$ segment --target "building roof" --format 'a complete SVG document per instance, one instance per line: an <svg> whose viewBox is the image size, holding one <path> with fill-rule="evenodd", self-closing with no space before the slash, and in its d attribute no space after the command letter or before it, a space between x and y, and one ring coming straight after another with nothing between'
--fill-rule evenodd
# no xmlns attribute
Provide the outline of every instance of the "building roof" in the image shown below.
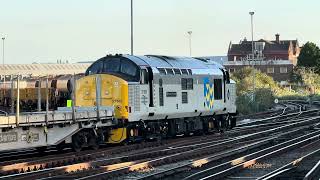
<svg viewBox="0 0 320 180"><path fill-rule="evenodd" d="M293 63L289 60L263 60L261 61L227 61L223 64L226 66L245 66L243 65L249 66L254 64L255 65L292 65L293 67Z"/></svg>
<svg viewBox="0 0 320 180"><path fill-rule="evenodd" d="M265 53L275 52L275 51L284 53L289 51L291 44L292 46L294 55L296 52L296 48L299 47L298 40L279 40L271 41L263 39L259 39L261 40L254 41L254 43L259 42L263 42L265 43L263 51ZM252 42L245 39L242 42L241 40L239 44L232 44L230 43L228 54L232 55L235 54L244 55L251 54L252 50Z"/></svg>
<svg viewBox="0 0 320 180"><path fill-rule="evenodd" d="M0 65L0 75L19 75L17 74L24 75L40 76L49 75L73 74L84 73L86 70L90 65L90 63L78 63L74 64L10 64Z"/></svg>

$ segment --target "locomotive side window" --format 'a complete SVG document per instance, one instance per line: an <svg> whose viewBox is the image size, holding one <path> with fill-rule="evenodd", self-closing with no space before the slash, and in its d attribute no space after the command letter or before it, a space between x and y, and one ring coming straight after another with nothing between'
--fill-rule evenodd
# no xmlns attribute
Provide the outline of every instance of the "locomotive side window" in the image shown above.
<svg viewBox="0 0 320 180"><path fill-rule="evenodd" d="M193 90L193 79L191 78L181 78L181 89L184 90Z"/></svg>
<svg viewBox="0 0 320 180"><path fill-rule="evenodd" d="M187 90L187 79L185 78L181 78L181 89L183 90Z"/></svg>
<svg viewBox="0 0 320 180"><path fill-rule="evenodd" d="M193 79L192 78L188 78L187 81L187 89L189 90L193 90Z"/></svg>
<svg viewBox="0 0 320 180"><path fill-rule="evenodd" d="M214 99L219 100L223 99L222 98L222 79L214 79Z"/></svg>

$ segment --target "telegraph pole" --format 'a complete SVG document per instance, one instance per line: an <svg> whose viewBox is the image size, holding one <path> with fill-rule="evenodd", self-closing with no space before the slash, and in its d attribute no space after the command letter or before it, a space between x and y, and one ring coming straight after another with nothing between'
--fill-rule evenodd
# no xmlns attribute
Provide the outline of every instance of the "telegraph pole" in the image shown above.
<svg viewBox="0 0 320 180"><path fill-rule="evenodd" d="M5 69L5 37L2 37L2 63L4 76L4 80L3 83L5 83L5 76L6 78Z"/></svg>
<svg viewBox="0 0 320 180"><path fill-rule="evenodd" d="M188 31L187 33L189 34L189 54L191 58L192 55L192 31Z"/></svg>
<svg viewBox="0 0 320 180"><path fill-rule="evenodd" d="M254 45L253 30L253 18L254 12L252 11L253 12L249 12L249 13L251 17L251 28L252 44L252 60L253 76L253 93L252 97L254 103L255 101L255 70L254 66L255 62L254 55ZM256 107L255 104L254 107Z"/></svg>
<svg viewBox="0 0 320 180"><path fill-rule="evenodd" d="M133 0L131 0L131 55L133 55Z"/></svg>

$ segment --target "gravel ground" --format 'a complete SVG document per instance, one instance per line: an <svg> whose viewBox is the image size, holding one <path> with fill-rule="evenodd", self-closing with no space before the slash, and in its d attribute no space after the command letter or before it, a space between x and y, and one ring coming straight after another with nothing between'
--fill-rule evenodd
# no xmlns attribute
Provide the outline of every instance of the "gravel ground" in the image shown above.
<svg viewBox="0 0 320 180"><path fill-rule="evenodd" d="M320 148L320 143L318 140L318 142L308 145L302 147L280 155L260 162L258 162L253 166L247 168L227 178L228 179L255 179L273 171L297 159L311 152ZM314 163L308 163L309 167Z"/></svg>
<svg viewBox="0 0 320 180"><path fill-rule="evenodd" d="M156 173L162 172L168 169L170 169L179 166L185 165L191 162L188 159L187 161L183 161L175 163L163 165L155 168L150 168L146 169L136 172L131 173L125 176L123 176L117 177L112 179L117 180L124 180L122 179L134 180L145 177L146 176Z"/></svg>

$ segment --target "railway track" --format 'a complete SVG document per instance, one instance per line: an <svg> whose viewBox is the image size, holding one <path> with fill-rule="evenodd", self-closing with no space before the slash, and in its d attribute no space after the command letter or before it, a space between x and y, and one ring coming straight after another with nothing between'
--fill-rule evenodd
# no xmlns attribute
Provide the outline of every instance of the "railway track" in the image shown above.
<svg viewBox="0 0 320 180"><path fill-rule="evenodd" d="M51 147L39 153L37 149L27 149L15 151L5 152L0 153L0 165L2 165L8 161L9 160L13 159L17 159L17 163L21 161L21 159L26 161L28 157L32 156L33 157L40 157L46 155L52 155L54 156L58 154L67 153L67 155L72 155L71 151L70 149L66 149L57 151L58 150L54 147ZM273 116L273 118L268 119L268 118L256 120L252 120L251 124L255 124L252 122L260 121L263 122L264 120L267 121L278 118L282 118L280 115L283 115L286 109L284 107L284 109L280 111L283 112L279 115L277 116ZM306 114L313 112L302 112ZM299 115L297 114L293 114L290 116ZM241 126L245 126L242 124L238 125ZM248 122L247 125L250 124ZM234 129L238 129L240 128L236 128ZM273 112L268 112L271 113ZM286 115L289 116L291 115Z"/></svg>
<svg viewBox="0 0 320 180"><path fill-rule="evenodd" d="M276 165L279 167L269 169L270 172L258 178L258 179L262 180L263 179L287 179L291 177L295 177L297 179L306 179L304 180L319 179L320 177L320 165L319 161L320 157L320 144L319 140L315 142L305 148L301 148L295 151L296 152L291 152L287 154L283 157L281 159L282 162L278 162ZM275 161L274 158L273 161ZM273 160L268 160L271 161Z"/></svg>
<svg viewBox="0 0 320 180"><path fill-rule="evenodd" d="M94 174L93 179L97 174L108 174L100 177L113 177L113 173L119 173L119 167L132 167L122 172L129 172L149 167L145 162L152 161L151 165L155 164L157 166L163 164L161 162L171 162L172 159L177 162L184 161L184 156L179 159L180 154L187 154L186 157L194 158L212 154L232 148L238 148L246 146L250 143L254 145L253 141L258 141L260 137L255 133L264 132L272 128L288 123L301 123L299 119L287 119L284 122L285 117L295 118L316 114L317 110L304 111L300 108L294 108L299 113L285 113L286 109L280 114L264 121L265 125L247 125L222 134L217 134L200 137L196 136L178 139L169 140L162 142L148 142L141 144L133 144L125 146L118 146L96 151L86 151L79 153L68 152L68 150L61 154L55 154L48 156L40 157L35 161L31 158L20 159L13 161L3 161L0 165L0 170L3 176L0 179L22 179L55 178L90 178L87 174ZM204 149L208 149L203 153L193 153ZM177 159L171 157L178 157ZM112 170L112 173L108 172Z"/></svg>
<svg viewBox="0 0 320 180"><path fill-rule="evenodd" d="M67 150L63 152L65 154L55 154L44 157L40 157L35 161L31 158L24 159L20 159L13 161L1 161L0 166L5 167L0 170L3 174L9 174L23 172L28 172L39 169L51 168L57 166L66 165L78 162L83 162L87 160L93 160L100 157L106 157L123 152L127 152L139 148L145 148L164 145L168 143L168 147L178 143L186 145L193 143L193 138L197 142L210 138L221 139L228 137L235 137L240 136L243 134L256 132L275 126L286 123L288 122L272 122L259 127L254 126L232 130L222 135L212 135L208 137L190 137L183 139L170 140L159 143L149 142L142 145L132 145L124 147L119 148L119 146L113 147L107 147L107 150L102 149L97 152L93 151L87 151L79 153L74 153ZM312 113L311 111L307 113ZM38 156L40 154L35 154Z"/></svg>
<svg viewBox="0 0 320 180"><path fill-rule="evenodd" d="M184 138L176 139L169 140L160 144L157 142L149 142L142 144L134 144L126 146L117 146L112 148L108 147L107 151L103 149L97 152L91 151L87 151L79 153L67 153L60 156L53 155L33 160L33 158L12 161L8 161L0 163L1 169L2 174L15 174L34 171L52 168L75 163L84 162L90 160L95 160L99 158L105 158L112 157L115 155L127 154L131 151L137 152L137 149L142 149L140 153L147 152L153 150L154 154L165 154L166 150L158 151L165 148L172 150L176 147L176 152L178 152L189 148L190 149L196 147L196 143L204 144L210 139L209 143L216 143L220 141L226 141L227 138L231 139L240 136L244 134L252 133L270 128L268 127L261 127L259 128L249 128L245 130L239 130L227 132L223 134L217 134L202 136L196 136ZM120 156L119 160L128 158L125 156ZM109 161L109 163L116 162L115 158L113 158L113 161Z"/></svg>
<svg viewBox="0 0 320 180"><path fill-rule="evenodd" d="M21 179L56 178L85 178L89 179L104 178L109 178L121 174L150 167L150 166L155 167L162 165L160 164L172 163L198 158L219 152L223 152L227 149L234 149L248 147L250 142L250 148L258 148L266 143L270 143L274 141L274 139L258 139L263 138L272 134L273 138L279 138L287 135L287 138L293 136L299 132L303 132L312 124L320 120L317 118L308 118L299 122L293 123L275 128L240 136L241 137L218 140L210 142L174 147L170 147L166 149L139 153L128 154L127 156L123 157L106 158L88 162L75 164L67 166L63 166L30 172L31 173L22 173L9 176L5 176L2 178ZM297 129L286 132L281 135L279 133L280 131L287 131L299 125L300 126L304 125L303 129ZM258 141L260 142L259 146L251 141ZM196 163L201 161L196 160ZM243 149L246 151L249 149Z"/></svg>
<svg viewBox="0 0 320 180"><path fill-rule="evenodd" d="M4 152L0 153L0 162L4 162L14 159L25 159L31 156L34 157L41 157L45 155L55 155L65 153L70 153L71 149L58 150L54 147L50 147L46 149L45 150L41 148L39 153L39 149L23 149L21 150ZM265 117L276 117L282 115L287 114L288 109L292 110L293 108L296 112L298 110L298 106L293 106L289 109L289 105L283 104L283 108L279 110L270 111L261 113L255 114L255 116L260 117L264 117L263 119L267 119ZM243 126L242 122L239 126ZM259 118L260 120L263 118Z"/></svg>
<svg viewBox="0 0 320 180"><path fill-rule="evenodd" d="M196 168L199 167L212 163L216 164L216 162L229 162L226 160L230 160L232 163L231 164L239 163L242 157L247 153L244 152L250 152L250 149L253 153L254 152L258 149L258 150L263 147L261 146L251 149L248 148L251 147L255 147L250 145L244 149L236 149L233 151L226 151L219 154L214 155L200 158L201 159L194 159L190 162L181 163L177 163L171 166L172 167L163 168L163 166L161 167L165 170L155 170L159 172L151 173L147 175L141 176L137 178L133 178L132 176L127 176L124 178L141 179L162 179L166 178L169 179L173 179L186 178L186 177L180 177L174 176L178 173L186 174L191 171L190 175L191 174L196 173L190 170L194 169L198 169ZM292 135L297 135L298 132L302 132L302 136L297 138L303 139L307 137L303 135L305 131L301 130L297 130L287 134L291 137L295 137ZM271 145L277 146L275 145L284 140L282 138L281 135L275 144L270 143L272 144ZM197 176L190 176L192 177L188 177L189 178L194 179L198 179L201 177ZM317 135L317 136L312 139L320 137L319 136L320 131L316 131ZM240 159L231 159L233 158L238 155ZM212 173L211 169L207 171L206 172ZM310 135L314 135L314 132L310 132ZM308 129L310 127L305 127L304 130ZM88 179L92 179L92 176L87 178ZM197 166L196 167L193 165L197 164ZM217 171L219 173L221 169ZM286 140L291 139L290 137ZM93 176L96 177L100 177L98 176ZM275 140L277 139L272 139ZM230 161L229 164L230 166Z"/></svg>
<svg viewBox="0 0 320 180"><path fill-rule="evenodd" d="M305 135L301 135L298 137L267 148L261 150L256 152L253 152L244 156L234 159L230 161L227 161L218 165L207 168L192 175L185 177L185 179L203 179L201 180L210 179L228 179L228 176L233 174L236 172L249 169L257 164L262 162L268 158L275 157L285 153L293 149L298 148L302 146L315 141L319 139L320 135L320 130L313 132L311 132ZM259 178L259 176L249 177L250 178L255 179ZM271 164L266 164L266 167L273 165Z"/></svg>

